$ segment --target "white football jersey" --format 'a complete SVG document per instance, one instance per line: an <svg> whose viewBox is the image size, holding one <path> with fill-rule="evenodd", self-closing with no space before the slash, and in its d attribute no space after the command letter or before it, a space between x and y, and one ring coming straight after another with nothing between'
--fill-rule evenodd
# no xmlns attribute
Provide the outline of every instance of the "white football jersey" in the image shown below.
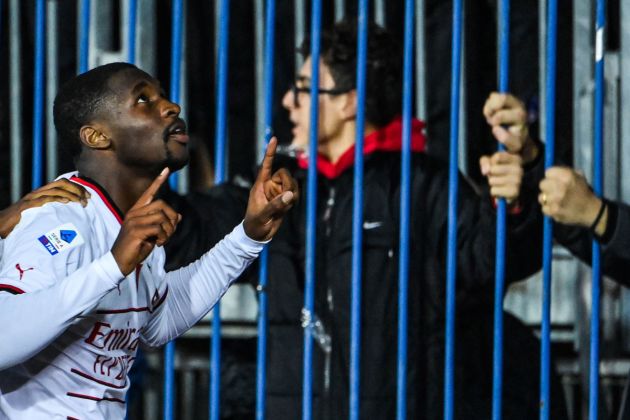
<svg viewBox="0 0 630 420"><path fill-rule="evenodd" d="M86 208L75 202L67 204L54 203L25 211L19 224L5 240L0 273L0 314L3 330L0 334L0 419L122 419L125 415L125 399L129 384L128 373L133 363L140 339L150 345L161 345L181 334L207 313L234 280L260 252L264 244L247 238L241 225L195 263L171 273L164 272L165 253L161 247L156 247L146 260L130 275L123 277L110 251L120 229L123 217L105 191L89 179L67 173L68 178L84 186L92 194Z"/></svg>

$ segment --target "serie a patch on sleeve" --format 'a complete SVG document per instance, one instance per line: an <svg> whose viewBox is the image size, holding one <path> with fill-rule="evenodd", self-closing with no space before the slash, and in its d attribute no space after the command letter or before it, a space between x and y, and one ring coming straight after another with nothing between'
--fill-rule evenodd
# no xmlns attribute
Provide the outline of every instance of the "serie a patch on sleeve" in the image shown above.
<svg viewBox="0 0 630 420"><path fill-rule="evenodd" d="M57 227L37 239L51 255L55 255L59 253L79 246L84 244L84 240L77 228L71 223L67 223Z"/></svg>

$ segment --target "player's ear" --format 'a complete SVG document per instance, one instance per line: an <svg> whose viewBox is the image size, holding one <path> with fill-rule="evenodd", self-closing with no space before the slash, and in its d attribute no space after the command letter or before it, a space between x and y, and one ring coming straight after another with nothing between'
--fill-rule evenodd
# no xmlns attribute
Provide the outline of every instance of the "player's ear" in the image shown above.
<svg viewBox="0 0 630 420"><path fill-rule="evenodd" d="M81 143L85 146L91 149L105 149L109 148L111 144L111 140L100 130L96 127L92 126L84 126L80 128L79 136L80 134Z"/></svg>

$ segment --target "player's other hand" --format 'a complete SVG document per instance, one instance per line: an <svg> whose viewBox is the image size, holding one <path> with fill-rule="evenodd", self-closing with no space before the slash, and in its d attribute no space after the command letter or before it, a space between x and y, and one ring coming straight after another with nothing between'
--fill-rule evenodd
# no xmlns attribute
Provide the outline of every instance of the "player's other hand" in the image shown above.
<svg viewBox="0 0 630 420"><path fill-rule="evenodd" d="M272 138L267 147L263 161L256 180L250 191L248 204L244 222L245 233L251 238L258 241L265 241L271 239L279 229L283 216L293 205L297 201L299 193L297 183L285 169L281 169L272 174L272 165L278 140Z"/></svg>
<svg viewBox="0 0 630 420"><path fill-rule="evenodd" d="M583 175L567 167L552 167L546 170L545 177L539 184L540 192L538 199L542 207L542 212L558 222L565 224L579 225L588 228L595 220L601 206L601 201L592 191Z"/></svg>
<svg viewBox="0 0 630 420"><path fill-rule="evenodd" d="M519 155L506 152L497 152L490 156L482 156L480 159L480 165L481 173L487 178L491 196L495 198L504 198L509 205L516 204L519 196L523 176L522 159Z"/></svg>
<svg viewBox="0 0 630 420"><path fill-rule="evenodd" d="M154 200L155 196L164 182L168 179L169 171L166 167L142 195L126 215L120 231L111 251L122 273L126 276L132 272L138 264L145 260L156 245L163 246L174 232L178 223L182 219L180 215L162 200Z"/></svg>
<svg viewBox="0 0 630 420"><path fill-rule="evenodd" d="M4 210L0 211L0 237L5 238L8 236L20 220L22 212L28 209L41 206L50 202L59 202L64 203L75 202L79 202L85 207L91 194L82 186L65 179L59 179L27 194L21 199Z"/></svg>
<svg viewBox="0 0 630 420"><path fill-rule="evenodd" d="M483 109L483 114L496 140L503 144L508 152L521 155L525 164L532 162L538 156L538 148L535 143L531 138L529 134L527 119L527 112L524 103L514 96L510 94L504 94L492 92L486 100Z"/></svg>

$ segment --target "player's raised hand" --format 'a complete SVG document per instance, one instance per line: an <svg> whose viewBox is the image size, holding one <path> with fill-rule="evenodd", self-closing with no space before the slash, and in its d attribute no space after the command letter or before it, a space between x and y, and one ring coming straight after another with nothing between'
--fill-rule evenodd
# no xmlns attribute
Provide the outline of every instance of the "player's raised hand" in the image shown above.
<svg viewBox="0 0 630 420"><path fill-rule="evenodd" d="M519 155L506 152L497 152L490 156L481 156L480 163L481 173L487 178L491 196L495 198L504 198L508 204L512 204L516 203L520 194L521 185L524 172L522 166L522 159Z"/></svg>
<svg viewBox="0 0 630 420"><path fill-rule="evenodd" d="M4 210L0 211L0 237L5 238L19 222L23 211L35 207L39 207L50 202L59 202L64 203L75 202L79 202L85 207L91 194L82 186L65 179L59 179L27 194L21 199Z"/></svg>
<svg viewBox="0 0 630 420"><path fill-rule="evenodd" d="M526 108L523 102L511 94L492 92L486 100L483 109L483 114L491 128L494 138L505 146L507 151L514 154L520 154L525 164L532 161L537 157L538 149L535 143L531 138L529 133Z"/></svg>
<svg viewBox="0 0 630 420"><path fill-rule="evenodd" d="M264 159L255 182L250 191L248 204L244 222L244 228L247 235L251 238L258 241L265 241L271 239L280 226L283 216L298 199L298 188L297 183L286 170L281 169L272 174L272 168L277 142L276 138L272 138L267 147Z"/></svg>
<svg viewBox="0 0 630 420"><path fill-rule="evenodd" d="M112 253L121 271L125 276L131 273L150 253L156 245L163 246L174 232L178 223L181 219L181 215L176 212L162 200L154 200L155 196L168 177L170 171L166 167L146 190L126 215L117 238L112 248Z"/></svg>

